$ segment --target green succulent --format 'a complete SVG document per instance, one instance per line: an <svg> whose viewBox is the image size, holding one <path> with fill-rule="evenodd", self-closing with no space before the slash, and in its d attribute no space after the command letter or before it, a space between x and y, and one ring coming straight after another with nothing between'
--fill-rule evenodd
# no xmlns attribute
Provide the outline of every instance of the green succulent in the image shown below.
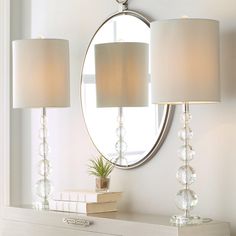
<svg viewBox="0 0 236 236"><path fill-rule="evenodd" d="M89 174L98 177L107 178L111 173L114 167L115 166L111 163L103 159L105 158L102 155L100 156L94 160L90 160L89 169Z"/></svg>

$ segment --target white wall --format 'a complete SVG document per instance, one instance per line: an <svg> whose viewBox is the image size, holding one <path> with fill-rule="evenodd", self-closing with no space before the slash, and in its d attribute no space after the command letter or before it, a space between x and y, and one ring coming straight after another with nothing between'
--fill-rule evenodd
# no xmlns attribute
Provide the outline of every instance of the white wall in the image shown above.
<svg viewBox="0 0 236 236"><path fill-rule="evenodd" d="M198 178L193 188L199 195L199 203L194 212L202 216L231 222L236 236L236 156L235 152L236 122L236 0L230 0L149 0L130 0L129 8L142 12L153 19L175 18L184 15L192 17L212 18L221 21L221 63L222 103L213 105L195 105L191 108L193 116L192 128L195 132L193 144L197 154L193 164L197 170ZM65 38L70 40L71 58L71 108L49 110L49 117L50 141L52 148L51 158L54 166L53 178L56 189L87 188L93 188L93 178L87 175L87 162L96 152L86 132L81 110L79 93L81 66L86 49L90 39L99 25L112 13L117 11L117 3L113 0L32 0L32 17L31 28L33 37L39 36ZM176 170L181 164L176 155L176 151L180 144L177 137L177 132L180 127L179 120L180 110L178 106L174 119L172 127L166 141L156 157L142 167L129 171L115 170L112 179L112 189L124 191L124 199L121 206L122 210L154 214L172 215L179 212L176 208L173 201L175 194L180 187L175 178ZM39 112L32 112L32 124L31 141L33 145L32 156L37 156L38 118ZM35 158L32 165L35 169ZM26 202L29 197L25 196ZM36 177L33 175L33 182Z"/></svg>

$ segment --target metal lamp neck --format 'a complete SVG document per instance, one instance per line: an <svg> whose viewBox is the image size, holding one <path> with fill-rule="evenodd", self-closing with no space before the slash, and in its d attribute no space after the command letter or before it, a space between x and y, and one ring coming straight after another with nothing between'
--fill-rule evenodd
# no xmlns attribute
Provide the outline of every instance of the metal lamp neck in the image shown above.
<svg viewBox="0 0 236 236"><path fill-rule="evenodd" d="M185 103L187 102L183 103L182 107L183 111L183 113L189 113L189 103Z"/></svg>

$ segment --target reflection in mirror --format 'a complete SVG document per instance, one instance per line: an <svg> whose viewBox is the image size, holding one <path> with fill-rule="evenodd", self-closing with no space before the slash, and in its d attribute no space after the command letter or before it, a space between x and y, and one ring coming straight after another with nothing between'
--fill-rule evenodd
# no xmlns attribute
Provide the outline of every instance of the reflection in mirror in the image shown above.
<svg viewBox="0 0 236 236"><path fill-rule="evenodd" d="M115 164L119 167L124 168L132 168L141 164L154 155L160 146L164 135L169 118L170 107L166 106L152 105L151 103L150 72L148 75L148 106L144 107L124 107L122 110L123 117L122 124L126 130L116 128L120 126L120 120L117 118L120 111L119 107L105 107L101 108L97 107L96 81L95 78L95 53L94 49L96 44L100 44L116 42L140 42L149 44L150 34L149 22L145 18L134 12L126 12L126 14L118 13L105 22L99 29L93 38L88 49L85 60L82 74L81 95L84 116L88 131L92 140L99 152L112 162L116 161L120 151L120 145L116 145L122 131L124 141L122 149L126 151L124 157Z"/></svg>
<svg viewBox="0 0 236 236"><path fill-rule="evenodd" d="M148 106L148 66L149 62L148 44L137 42L116 42L112 43L100 44L95 45L95 65L96 71L95 75L96 81L97 107L104 108L115 107L120 109L117 116L118 123L116 131L117 136L117 140L115 144L115 149L118 153L111 161L121 165L124 164L128 165L128 162L126 153L128 146L125 140L125 131L123 111L124 107L141 107Z"/></svg>

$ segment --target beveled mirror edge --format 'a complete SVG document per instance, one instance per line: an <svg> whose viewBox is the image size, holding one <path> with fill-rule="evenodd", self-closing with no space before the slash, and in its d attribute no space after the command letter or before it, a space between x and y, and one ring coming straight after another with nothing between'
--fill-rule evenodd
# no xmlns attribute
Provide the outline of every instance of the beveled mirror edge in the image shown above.
<svg viewBox="0 0 236 236"><path fill-rule="evenodd" d="M124 170L130 170L141 166L152 159L157 153L166 139L172 123L174 112L175 110L173 105L165 105L164 108L163 117L160 125L160 129L158 133L156 142L153 147L145 157L144 157L139 161L134 164L125 166L123 166L116 164L112 163L116 168ZM82 92L83 74L83 70L85 63L86 57L90 46L94 38L98 32L103 26L105 24L114 17L122 15L130 15L135 17L141 20L142 21L150 28L150 22L151 22L147 17L140 13L136 11L130 10L126 10L118 12L117 12L108 17L98 28L93 35L87 47L82 65L81 71L80 86L80 103L82 110L82 114L88 135L92 143L98 152L102 155L103 155L94 142L89 132L85 117L82 101L82 95L81 97ZM105 157L107 161L112 162L109 160Z"/></svg>

